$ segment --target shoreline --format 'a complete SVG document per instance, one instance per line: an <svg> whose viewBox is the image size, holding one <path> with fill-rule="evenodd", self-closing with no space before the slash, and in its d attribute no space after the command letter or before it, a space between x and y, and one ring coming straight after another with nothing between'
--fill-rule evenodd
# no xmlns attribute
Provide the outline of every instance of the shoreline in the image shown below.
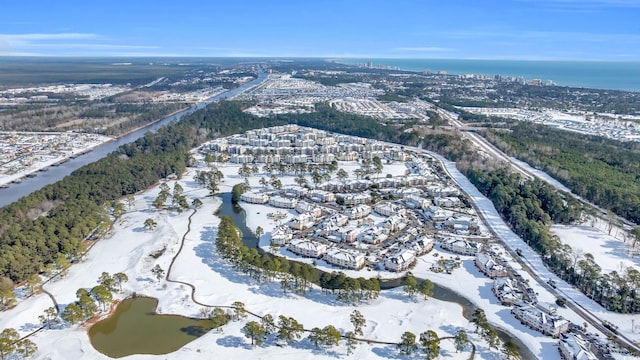
<svg viewBox="0 0 640 360"><path fill-rule="evenodd" d="M38 172L46 172L49 168L58 166L78 157L86 154L103 145L116 141L144 128L149 127L165 119L172 117L179 113L189 109L192 107L184 107L178 110L147 123L143 124L116 136L112 136L95 133L79 133L77 134L93 135L105 138L105 140L82 148L73 148L67 156L52 158L51 160L39 163L35 166L26 168L28 171L19 171L10 175L0 175L0 187L4 188L8 188L11 184L20 182L26 178L35 177Z"/></svg>

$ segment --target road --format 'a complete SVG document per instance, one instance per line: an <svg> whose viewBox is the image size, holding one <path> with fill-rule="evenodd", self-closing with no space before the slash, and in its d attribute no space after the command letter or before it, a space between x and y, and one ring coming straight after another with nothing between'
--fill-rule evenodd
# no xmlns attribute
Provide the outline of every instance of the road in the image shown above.
<svg viewBox="0 0 640 360"><path fill-rule="evenodd" d="M474 208L482 218L496 238L501 239L513 258L517 260L525 271L529 273L545 290L557 297L564 297L567 301L567 306L585 321L604 334L616 338L621 345L635 353L640 352L640 347L631 339L621 334L617 334L602 325L604 319L585 308L569 294L561 289L551 287L541 275L538 270L541 264L534 265L532 256L520 256L515 252L518 247L528 247L523 241L517 242L507 240L504 235L506 229L496 229L493 221L487 221L488 216L494 219L497 215L478 205L476 201L472 201ZM541 176L540 171L529 171L530 167L505 154L477 133L467 132L462 134L477 147L508 164L516 171L528 179L538 178L549 183L560 190L566 191L564 186L560 187L555 183L548 180L549 176ZM463 124L451 113L442 109L437 109L438 113L450 122L455 127L462 128ZM439 156L436 156L449 176L454 180L458 178L451 173L455 168L454 164ZM456 181L469 198L474 199L479 194L469 194L461 184ZM557 277L554 281L564 283L565 290L573 287ZM583 202L598 209L597 207L572 193L570 194ZM539 255L534 254L536 260L541 261Z"/></svg>

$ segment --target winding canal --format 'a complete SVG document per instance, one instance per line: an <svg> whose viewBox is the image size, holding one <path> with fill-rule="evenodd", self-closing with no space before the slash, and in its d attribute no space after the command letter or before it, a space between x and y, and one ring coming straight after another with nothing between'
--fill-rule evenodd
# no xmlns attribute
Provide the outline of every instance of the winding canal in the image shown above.
<svg viewBox="0 0 640 360"><path fill-rule="evenodd" d="M258 247L258 239L246 225L246 213L241 207L232 203L231 198L231 193L225 193L221 195L222 204L216 215L221 216L228 216L234 221L235 225L240 231L242 235L242 241L244 245L250 248L257 248L261 254L265 251ZM471 301L459 294L447 288L434 283L433 298L443 301L449 302L453 302L461 306L463 310L463 315L467 320L471 320L471 316L477 307ZM500 338L504 342L510 341L516 345L523 360L536 360L537 358L518 338L499 328L494 327ZM380 283L382 290L389 289L401 286L401 278L389 280L382 280ZM290 263L296 261L289 259Z"/></svg>

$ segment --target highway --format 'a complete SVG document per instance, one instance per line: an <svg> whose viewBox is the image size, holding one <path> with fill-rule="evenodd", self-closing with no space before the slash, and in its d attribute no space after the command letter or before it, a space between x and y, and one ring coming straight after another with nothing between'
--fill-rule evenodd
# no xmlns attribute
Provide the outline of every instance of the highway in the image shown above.
<svg viewBox="0 0 640 360"><path fill-rule="evenodd" d="M557 297L564 297L567 301L567 306L585 321L604 334L616 339L620 345L635 353L640 353L640 347L631 339L622 334L618 334L603 326L603 318L586 309L569 294L561 289L552 287L541 276L529 256L519 256L513 246L529 247L522 240L520 244L515 244L504 238L504 229L497 230L491 221L486 221L488 216L495 218L495 214L490 214L486 208L478 206L477 201L472 201L473 207L482 218L496 238L501 239L503 243L513 258L517 260L525 271L526 271L546 290ZM548 176L541 176L540 171L532 169L527 165L510 157L498 149L477 133L464 131L463 136L470 140L478 148L511 166L517 172L527 179L538 178L549 183L558 189L564 191L569 190L562 186L558 186L558 182L550 181ZM456 115L436 107L438 113L458 129L463 128L462 122L458 120ZM452 179L458 178L450 172L455 170L455 166L440 156L436 156ZM602 209L571 193L576 198L586 204L604 212ZM564 288L577 290L557 277L556 282L564 282ZM472 199L476 197L466 191L464 186L458 184L468 197ZM538 255L534 255L540 260Z"/></svg>

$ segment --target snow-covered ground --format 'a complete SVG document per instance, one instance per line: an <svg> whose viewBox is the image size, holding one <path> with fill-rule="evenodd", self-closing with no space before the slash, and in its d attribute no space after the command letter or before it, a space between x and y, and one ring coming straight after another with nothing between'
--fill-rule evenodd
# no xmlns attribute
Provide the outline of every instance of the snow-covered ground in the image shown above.
<svg viewBox="0 0 640 360"><path fill-rule="evenodd" d="M115 225L113 236L97 243L83 262L71 267L68 275L45 286L62 306L74 301L77 288L92 288L102 272L125 272L130 279L119 299L134 292L159 298L158 312L198 317L202 307L191 302L189 287L163 281L158 285L150 269L157 264L166 270L178 250L193 209L180 214L154 211L150 205L160 190L156 187L136 196L135 204ZM193 169L179 181L190 200L200 198L205 203L192 217L191 231L186 236L184 246L172 269L171 279L190 283L196 287L195 297L199 302L213 306L229 305L239 299L254 313L293 316L307 328L333 325L343 332L350 329L349 316L354 307L344 305L317 289L304 297L291 294L284 295L278 283L258 284L246 276L237 273L216 254L214 243L219 219L213 215L220 204L219 198L206 197L206 190L200 189L193 179ZM383 291L377 300L358 307L367 320L364 338L395 343L404 331L419 333L431 329L441 336L453 336L458 329L466 329L478 349L480 358L497 359L498 355L473 333L474 327L462 315L461 307L454 303L435 300L410 299L399 289ZM484 310L490 323L516 336L540 359L558 359L557 342L522 325L509 313L509 308L501 306L491 292L492 282L476 269L471 257L463 257L463 266L450 275L433 273L429 269L436 258L430 253L421 258L413 272L416 276L427 278L462 295ZM292 347L279 347L272 344L252 349L240 332L243 322L226 325L224 333L210 332L168 356L175 359L208 359L212 357L247 358L261 357L310 358L332 358L346 354L344 346L324 351L317 350L306 340ZM490 201L483 196L456 170L454 164L441 159L458 184L471 195L492 227L503 237L508 247L522 249L529 265L544 278L553 278L566 295L597 315L619 324L622 332L635 339L640 338L625 325L637 317L608 312L546 270L538 256L513 234L499 217ZM74 358L107 359L91 346L85 327L62 327L37 333L33 339L39 347L36 359L65 359ZM52 304L47 295L39 295L20 302L15 308L0 315L0 328L14 327L23 335L38 327L38 316ZM394 358L398 355L394 345L359 344L353 357L367 359ZM243 204L247 214L247 226L252 229L261 225L267 235L276 224L266 218L265 207ZM233 185L244 180L238 174L238 165L225 165L218 168L226 175L220 191L229 191ZM541 304L553 302L556 298L530 279ZM469 353L456 354L451 342L443 341L443 358L464 359ZM561 315L579 325L583 320L569 309L558 309ZM154 218L159 228L149 233L142 225L146 218ZM355 276L374 277L379 273L365 270L350 273ZM403 171L403 166L385 167L384 174ZM165 253L156 260L148 255L166 247ZM293 177L281 177L283 185L293 184ZM253 186L258 186L259 175L248 179ZM148 355L132 355L132 359L153 358ZM268 244L268 236L263 235L262 245ZM439 251L443 257L451 254ZM172 188L175 180L167 183Z"/></svg>
<svg viewBox="0 0 640 360"><path fill-rule="evenodd" d="M133 293L159 298L158 312L198 317L202 307L193 303L189 298L190 289L186 286L164 281L157 283L150 269L157 264L167 270L172 257L176 255L182 237L186 231L192 209L181 214L152 211L151 204L160 190L156 187L137 196L135 204L114 226L114 235L97 243L91 250L84 261L71 267L68 275L45 286L63 307L74 301L77 288L92 288L102 272L124 272L129 278L119 299ZM205 204L193 215L191 230L186 237L184 247L173 267L171 278L191 283L196 286L195 298L200 302L211 305L228 305L237 300L244 302L247 308L255 313L292 316L308 328L332 325L342 331L350 330L349 314L356 308L336 302L333 296L324 294L318 289L312 291L306 298L290 294L284 295L278 283L258 284L246 276L237 273L216 254L214 243L219 219L212 215L221 203L218 198L205 197L207 191L197 188L190 171L180 182L189 198L201 198ZM367 320L365 338L396 343L404 331L411 331L417 334L430 329L434 330L441 336L452 336L460 329L465 329L478 347L480 357L490 359L498 358L473 332L474 328L462 315L462 309L458 304L434 300L410 299L399 289L382 292L377 300L358 307ZM240 332L243 321L225 326L223 334L212 331L168 356L173 359L209 359L213 357L241 358L280 357L300 359L309 358L333 358L347 354L343 346L323 351L317 350L306 340L292 347L279 347L272 344L252 349ZM108 359L92 347L85 327L64 325L37 333L32 339L39 346L36 359ZM39 326L38 315L53 304L46 295L41 294L20 302L15 308L1 314L0 328L13 327L24 335ZM359 344L353 357L371 359L394 357L398 354L394 345ZM470 352L456 353L451 341L443 341L443 358L466 359ZM159 225L153 232L144 230L143 221L152 217ZM157 260L149 255L165 247L166 251ZM134 355L127 358L140 359L154 358L149 355ZM226 187L233 185L234 179L226 179Z"/></svg>
<svg viewBox="0 0 640 360"><path fill-rule="evenodd" d="M448 172L459 186L470 196L472 200L479 208L488 224L504 242L505 245L513 250L518 249L522 250L522 260L542 279L551 279L555 281L558 290L566 298L600 319L605 319L619 326L619 332L634 341L640 341L640 328L633 329L632 324L640 322L640 316L632 314L621 314L608 311L575 288L559 278L545 267L539 255L532 249L508 227L500 217L490 200L484 196L471 184L469 180L457 170L454 163L447 160L438 155L434 155L444 164ZM551 295L539 285L532 281L535 290L542 294ZM560 313L570 320L574 321L575 315ZM604 234L600 233L599 240L606 239ZM601 256L600 252L594 251L593 256ZM600 249L601 252L606 252L606 249ZM598 250L594 247L589 250ZM589 331L594 331L590 326Z"/></svg>

